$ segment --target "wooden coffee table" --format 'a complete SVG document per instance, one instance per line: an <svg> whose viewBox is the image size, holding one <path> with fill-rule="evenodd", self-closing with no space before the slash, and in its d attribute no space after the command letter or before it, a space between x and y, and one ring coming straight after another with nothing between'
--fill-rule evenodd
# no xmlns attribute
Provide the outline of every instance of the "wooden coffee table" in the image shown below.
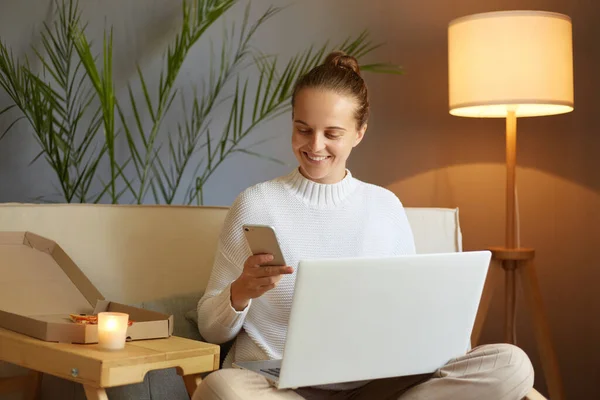
<svg viewBox="0 0 600 400"><path fill-rule="evenodd" d="M25 398L32 399L38 398L42 372L83 384L87 398L108 400L105 388L143 382L145 376L148 371L175 367L184 380L188 392L191 396L201 379L199 374L219 369L219 346L174 336L164 339L137 341L127 343L124 350L116 351L106 351L99 349L96 344L84 345L46 342L14 332L0 328L0 360L15 364L32 370L29 376L0 379L0 394L21 387L25 390Z"/></svg>

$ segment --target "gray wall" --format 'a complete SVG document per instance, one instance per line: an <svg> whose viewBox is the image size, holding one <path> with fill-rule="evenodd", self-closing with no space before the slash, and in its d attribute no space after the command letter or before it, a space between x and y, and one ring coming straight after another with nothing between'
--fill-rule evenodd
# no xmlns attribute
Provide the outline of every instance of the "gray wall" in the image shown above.
<svg viewBox="0 0 600 400"><path fill-rule="evenodd" d="M288 56L312 43L338 39L367 27L377 39L383 39L388 43L374 54L375 59L402 63L409 73L401 77L367 75L373 109L367 137L351 158L350 167L358 178L391 188L407 206L460 207L465 249L479 249L502 244L504 235L504 124L502 120L480 120L450 117L447 110L447 23L455 17L478 12L509 9L539 9L566 13L574 19L575 111L567 115L519 120L518 169L521 244L535 248L538 273L568 399L599 398L600 348L596 341L600 334L600 299L597 294L600 270L595 246L600 242L600 144L598 106L600 54L598 47L600 6L590 0L391 1L308 1L297 2L277 17L257 36L255 44L262 50ZM105 1L83 1L93 31L100 33L105 20L115 25L117 81L121 84L132 77L134 59L140 59L145 70L156 71L161 49L172 34L178 15L178 5L165 1ZM283 116L254 133L253 139L277 136L260 150L289 163L286 167L242 155L230 160L214 176L207 186L206 204L228 205L248 185L286 173L295 163L289 147L289 116ZM0 201L24 201L52 190L52 175L42 162L26 167L37 148L24 124L0 144ZM35 38L39 23L46 17L49 1L3 1L0 16L0 36L21 53ZM531 356L537 371L536 388L546 391L529 316L520 300L518 320L518 342ZM502 340L502 285L499 285L484 332L485 343ZM185 65L180 82L199 81L206 58L206 46L201 43ZM254 13L264 10L270 2L253 0ZM239 19L244 9L237 7L228 14L228 19ZM211 30L211 36L218 41L221 27ZM175 111L165 126L171 126L178 119ZM0 108L6 104L6 98L0 95ZM6 125L6 119L1 119L0 128Z"/></svg>
<svg viewBox="0 0 600 400"><path fill-rule="evenodd" d="M84 1L80 2L83 9L83 20L89 21L88 35L100 45L104 26L111 24L114 29L114 77L119 98L127 105L126 83L131 82L139 88L135 65L140 64L147 78L151 91L156 90L163 52L174 37L180 17L180 1ZM327 40L337 44L348 36L358 35L362 29L373 27L365 17L375 14L358 1L328 2L325 6L318 1L302 2L278 1L277 6L289 7L267 22L255 36L253 46L268 54L279 54L283 61L313 44L322 45ZM287 163L282 165L239 153L232 157L215 173L205 189L205 205L230 204L241 190L252 184L287 173L296 163L289 146L290 116L284 115L261 126L253 132L245 143L249 144L265 138L274 137L258 149L261 153ZM56 179L43 160L28 166L39 150L26 122L20 122L16 129L0 143L0 201L32 201L40 195L48 196L48 200L56 200ZM39 45L39 30L43 21L52 22L53 1L25 0L3 0L0 18L0 35L18 55L25 54L32 45ZM247 1L243 1L227 12L225 19L215 24L190 53L180 72L177 85L186 96L191 97L191 84L201 87L203 79L208 78L209 54L209 39L213 41L218 52L224 26L236 22L239 29ZM165 138L167 131L176 129L177 123L183 121L179 99L177 99L162 124L161 139ZM214 114L213 133L222 129L229 112L229 101ZM274 2L254 0L251 9L254 20ZM11 120L8 115L0 119L0 127L6 127ZM0 105L10 104L5 93L0 93ZM240 75L254 77L257 73L250 69ZM123 147L117 155L122 158L127 154ZM374 29L373 38L381 38ZM385 51L373 56L385 57ZM186 180L193 180L190 172ZM146 114L145 123L151 121Z"/></svg>

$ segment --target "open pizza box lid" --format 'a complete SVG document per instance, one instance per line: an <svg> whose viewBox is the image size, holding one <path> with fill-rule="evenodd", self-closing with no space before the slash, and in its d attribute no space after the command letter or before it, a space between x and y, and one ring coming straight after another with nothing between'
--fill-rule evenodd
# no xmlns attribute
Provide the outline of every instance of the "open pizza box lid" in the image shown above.
<svg viewBox="0 0 600 400"><path fill-rule="evenodd" d="M102 311L125 312L133 323L127 329L127 340L134 340L171 337L173 330L173 316L142 309L106 300L58 244L53 241L30 232L0 232L0 327L47 341L74 343L98 343L97 325L76 323L71 320L70 314L96 314Z"/></svg>

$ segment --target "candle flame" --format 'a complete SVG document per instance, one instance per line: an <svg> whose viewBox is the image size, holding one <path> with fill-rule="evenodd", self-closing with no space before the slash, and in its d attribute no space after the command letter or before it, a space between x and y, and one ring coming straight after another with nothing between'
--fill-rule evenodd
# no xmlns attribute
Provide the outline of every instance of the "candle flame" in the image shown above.
<svg viewBox="0 0 600 400"><path fill-rule="evenodd" d="M118 322L116 318L112 317L109 317L106 321L106 326L104 327L108 330L116 330L118 326Z"/></svg>

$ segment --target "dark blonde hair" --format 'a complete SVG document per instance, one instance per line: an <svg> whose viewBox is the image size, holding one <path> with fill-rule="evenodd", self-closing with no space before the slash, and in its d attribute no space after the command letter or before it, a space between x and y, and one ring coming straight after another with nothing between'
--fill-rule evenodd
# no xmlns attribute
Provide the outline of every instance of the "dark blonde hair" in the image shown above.
<svg viewBox="0 0 600 400"><path fill-rule="evenodd" d="M336 51L329 54L321 65L316 66L307 73L299 78L295 84L292 96L292 107L294 106L296 95L303 89L307 88L331 90L340 95L348 95L355 99L357 103L357 107L355 111L355 118L359 129L367 122L369 115L369 103L367 87L362 77L361 77L359 64L355 58L340 51Z"/></svg>

